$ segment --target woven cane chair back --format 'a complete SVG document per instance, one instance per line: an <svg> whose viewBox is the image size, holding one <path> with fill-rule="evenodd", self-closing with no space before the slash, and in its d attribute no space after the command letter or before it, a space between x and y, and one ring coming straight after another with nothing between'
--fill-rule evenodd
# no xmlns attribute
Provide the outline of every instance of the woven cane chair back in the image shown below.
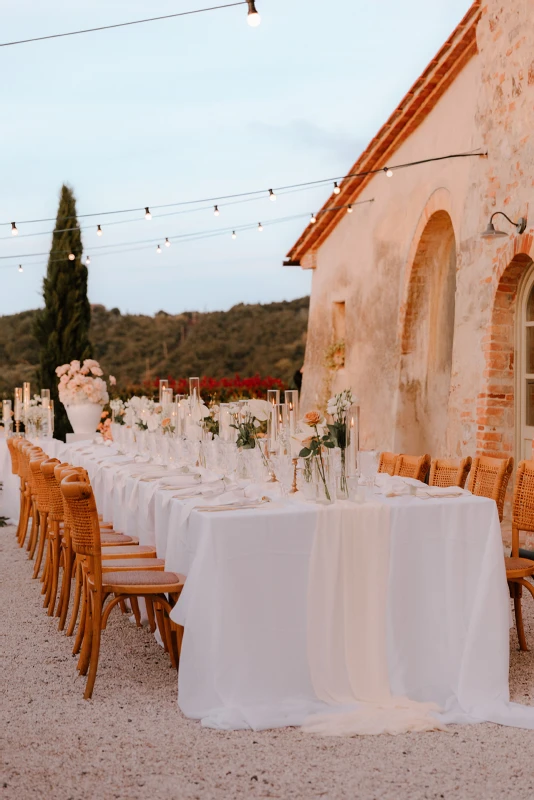
<svg viewBox="0 0 534 800"><path fill-rule="evenodd" d="M433 459L431 463L429 482L429 486L444 487L450 487L455 486L464 488L471 467L472 461L470 456L460 460L442 459Z"/></svg>
<svg viewBox="0 0 534 800"><path fill-rule="evenodd" d="M61 489L61 481L67 476L72 474L78 476L76 480L83 480L79 475L79 469L69 464L56 466L54 469L54 474L60 490L61 496L62 509L60 513L66 530L69 531L71 527L70 511L66 503L65 498Z"/></svg>
<svg viewBox="0 0 534 800"><path fill-rule="evenodd" d="M381 473L386 473L390 475L394 475L395 471L396 464L399 457L398 455L390 452L382 452L380 456L378 472Z"/></svg>
<svg viewBox="0 0 534 800"><path fill-rule="evenodd" d="M18 474L19 466L19 452L16 443L20 441L20 437L7 437L7 444L11 460L11 466L12 474Z"/></svg>
<svg viewBox="0 0 534 800"><path fill-rule="evenodd" d="M56 458L52 458L46 460L41 463L41 470L48 492L48 512L50 520L59 521L63 520L63 505L61 492L54 474L54 470L56 466L60 465L60 461ZM59 503L61 516L57 516L57 505L59 499Z"/></svg>
<svg viewBox="0 0 534 800"><path fill-rule="evenodd" d="M501 459L484 456L475 457L472 465L468 489L475 495L487 497L496 501L499 517L502 522L506 491L513 468L513 458Z"/></svg>
<svg viewBox="0 0 534 800"><path fill-rule="evenodd" d="M92 489L88 483L79 481L79 476L73 473L65 476L61 482L61 488L69 514L71 526L71 542L75 553L99 559L101 553L100 532L97 509Z"/></svg>
<svg viewBox="0 0 534 800"><path fill-rule="evenodd" d="M43 455L45 455L40 448L31 447L26 449L24 454L27 461L27 481L30 487L32 496L37 497L36 473L31 467L31 462Z"/></svg>
<svg viewBox="0 0 534 800"><path fill-rule="evenodd" d="M30 460L30 469L32 476L33 485L36 492L38 510L43 513L48 513L50 506L50 495L48 485L41 469L41 465L48 460L48 456L44 454Z"/></svg>
<svg viewBox="0 0 534 800"><path fill-rule="evenodd" d="M429 471L431 460L430 455L426 454L422 456L414 456L399 454L394 471L394 475L398 475L402 477L409 477L424 482Z"/></svg>
<svg viewBox="0 0 534 800"><path fill-rule="evenodd" d="M530 532L534 531L534 460L527 461L525 460L519 463L517 471L513 497L512 518L512 524L520 531L526 531Z"/></svg>

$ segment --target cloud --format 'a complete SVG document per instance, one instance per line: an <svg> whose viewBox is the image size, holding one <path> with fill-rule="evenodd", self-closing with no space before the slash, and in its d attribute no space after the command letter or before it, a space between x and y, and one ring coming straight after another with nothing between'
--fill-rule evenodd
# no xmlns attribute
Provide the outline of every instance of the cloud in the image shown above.
<svg viewBox="0 0 534 800"><path fill-rule="evenodd" d="M361 139L351 137L344 133L325 129L313 122L305 119L296 119L284 124L277 125L260 122L252 123L249 127L255 135L265 137L272 141L274 139L283 146L301 150L305 148L309 150L318 150L325 151L346 161L353 163L365 147L366 143Z"/></svg>

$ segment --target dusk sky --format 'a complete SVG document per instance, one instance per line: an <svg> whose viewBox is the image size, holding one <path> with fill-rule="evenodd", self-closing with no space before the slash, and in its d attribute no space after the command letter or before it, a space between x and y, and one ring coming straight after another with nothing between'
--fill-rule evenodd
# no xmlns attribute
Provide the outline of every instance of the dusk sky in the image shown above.
<svg viewBox="0 0 534 800"><path fill-rule="evenodd" d="M42 281L54 223L22 224L23 220L55 217L61 183L72 185L80 214L176 203L315 180L345 173L471 5L469 0L451 0L440 4L421 0L366 2L362 0L256 0L263 22L255 30L246 25L246 6L107 31L0 49L1 85L0 223L1 268L0 315L40 306ZM140 212L81 220L84 252L90 255L89 301L135 313L226 309L235 304L290 299L310 293L310 273L281 266L287 251L330 192L325 187L279 195L272 203L265 193L255 200L233 204L221 201L218 219L209 203L155 211L149 223ZM213 5L205 0L106 0L76 1L4 0L0 14L1 42L167 14ZM184 243L172 238L195 232L210 233L227 233ZM230 229L262 221L266 229L243 231L232 241ZM19 236L10 236L10 221L17 221ZM297 219L270 225L269 221L300 215ZM96 223L100 223L105 235L96 237ZM171 248L162 247L166 236L172 241ZM443 155L424 151L421 158Z"/></svg>

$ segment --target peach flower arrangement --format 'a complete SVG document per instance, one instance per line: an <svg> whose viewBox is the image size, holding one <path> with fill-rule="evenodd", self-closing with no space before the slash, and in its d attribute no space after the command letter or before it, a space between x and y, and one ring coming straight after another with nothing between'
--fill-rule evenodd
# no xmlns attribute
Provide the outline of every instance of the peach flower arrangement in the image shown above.
<svg viewBox="0 0 534 800"><path fill-rule="evenodd" d="M92 359L87 359L82 362L75 360L56 368L56 374L59 378L59 399L65 406L91 403L101 405L106 404L109 400L106 383L102 378L103 372L98 362Z"/></svg>

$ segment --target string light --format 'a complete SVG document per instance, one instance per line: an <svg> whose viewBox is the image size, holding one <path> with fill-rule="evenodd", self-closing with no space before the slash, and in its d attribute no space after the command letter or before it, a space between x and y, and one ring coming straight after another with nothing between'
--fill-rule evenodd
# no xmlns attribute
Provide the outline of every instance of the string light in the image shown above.
<svg viewBox="0 0 534 800"><path fill-rule="evenodd" d="M314 213L312 213L311 216L310 220L310 224L315 224L317 221L317 219Z"/></svg>
<svg viewBox="0 0 534 800"><path fill-rule="evenodd" d="M21 273L23 272L23 268L21 264L19 264L18 268L18 272Z"/></svg>
<svg viewBox="0 0 534 800"><path fill-rule="evenodd" d="M258 231L261 232L263 231L263 227L260 221L258 224Z"/></svg>
<svg viewBox="0 0 534 800"><path fill-rule="evenodd" d="M276 195L272 189L269 189L269 199L274 202L275 200L276 202Z"/></svg>
<svg viewBox="0 0 534 800"><path fill-rule="evenodd" d="M69 253L68 258L69 261L74 261L75 259L75 255L73 253Z"/></svg>
<svg viewBox="0 0 534 800"><path fill-rule="evenodd" d="M337 195L339 194L341 190L337 182L334 182L334 186L333 193Z"/></svg>
<svg viewBox="0 0 534 800"><path fill-rule="evenodd" d="M352 213L353 209L352 210L352 205L349 204L347 207L347 213Z"/></svg>
<svg viewBox="0 0 534 800"><path fill-rule="evenodd" d="M19 235L18 234L18 230L15 222L12 222L11 225L11 232L13 236Z"/></svg>
<svg viewBox="0 0 534 800"><path fill-rule="evenodd" d="M150 211L149 207L145 207L145 219L149 221L150 220L152 219L152 215Z"/></svg>
<svg viewBox="0 0 534 800"><path fill-rule="evenodd" d="M103 232L99 223L97 226L97 234L98 236L102 236Z"/></svg>
<svg viewBox="0 0 534 800"><path fill-rule="evenodd" d="M232 233L232 238L234 241L237 237L237 233L236 235L235 229Z"/></svg>
<svg viewBox="0 0 534 800"><path fill-rule="evenodd" d="M249 4L249 10L251 3L247 0L238 0L238 2L234 2L188 11L179 12L167 15L107 25L86 29L67 32L66 33L54 34L22 40L0 43L0 47L10 46L76 35L130 26L145 23L193 15L205 12L235 7L235 6L242 5L246 2ZM257 26L260 20L248 23L252 26ZM260 16L255 12L258 17Z"/></svg>
<svg viewBox="0 0 534 800"><path fill-rule="evenodd" d="M165 245L166 247L170 247L171 243L168 237L166 237L165 241Z"/></svg>
<svg viewBox="0 0 534 800"><path fill-rule="evenodd" d="M255 6L255 0L247 0L248 8L247 22L250 27L258 27L261 22L261 18Z"/></svg>
<svg viewBox="0 0 534 800"><path fill-rule="evenodd" d="M160 254L161 254L162 250L159 244L158 243L156 250L157 253Z"/></svg>
<svg viewBox="0 0 534 800"><path fill-rule="evenodd" d="M218 217L220 214L219 210L218 205L215 205L214 208L214 216Z"/></svg>
<svg viewBox="0 0 534 800"><path fill-rule="evenodd" d="M86 265L88 266L90 263L90 256L87 256L86 259Z"/></svg>
<svg viewBox="0 0 534 800"><path fill-rule="evenodd" d="M350 173L342 177L343 181L362 178L394 170L453 159L472 157L487 157L487 152L478 150L474 151L444 155L396 165L392 168L381 168L358 172ZM157 209L164 209L210 203L207 207L219 208L213 205L214 201L233 200L245 198L258 199L268 190L270 198L274 200L276 196L272 190L261 189L257 190L183 201L153 206L151 207ZM282 186L278 187L280 191L293 191L332 184L335 176L327 178ZM136 207L134 208L122 208L76 215L79 219L101 216L139 212L147 207ZM57 221L56 217L23 220L23 224L31 224ZM0 222L0 226L14 225L13 223L5 222ZM121 220L119 224L126 222L134 222L135 220ZM73 216L64 216L63 220L73 219ZM194 209L189 209L184 213L187 213Z"/></svg>
<svg viewBox="0 0 534 800"><path fill-rule="evenodd" d="M391 168L389 168L385 167L384 170L385 173L388 178L394 177L393 176L393 172Z"/></svg>

